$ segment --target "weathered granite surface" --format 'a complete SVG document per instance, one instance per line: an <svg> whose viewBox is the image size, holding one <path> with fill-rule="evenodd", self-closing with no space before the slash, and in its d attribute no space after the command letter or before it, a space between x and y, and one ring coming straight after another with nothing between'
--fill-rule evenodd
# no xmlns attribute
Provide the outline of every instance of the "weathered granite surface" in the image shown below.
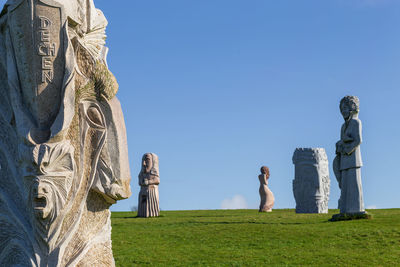
<svg viewBox="0 0 400 267"><path fill-rule="evenodd" d="M160 212L159 203L159 193L158 186L160 182L159 171L159 163L158 156L153 153L145 153L142 158L142 165L141 170L138 176L139 180L139 184L141 188L138 199L138 217L154 217L159 216Z"/></svg>
<svg viewBox="0 0 400 267"><path fill-rule="evenodd" d="M341 195L339 201L339 209L342 214L352 214L365 213L362 187L361 176L361 171L362 163L360 147L362 140L362 124L358 117L359 109L359 99L355 96L345 96L340 103L340 110L345 122L344 123L341 128L340 140L336 144L336 156L333 163L333 169L341 190Z"/></svg>
<svg viewBox="0 0 400 267"><path fill-rule="evenodd" d="M293 163L295 166L295 178L293 181L293 191L296 202L296 213L328 213L328 205L330 190L330 183L328 161L325 149L321 148L297 148L294 153L293 158Z"/></svg>
<svg viewBox="0 0 400 267"><path fill-rule="evenodd" d="M263 166L260 168L261 173L258 177L260 182L259 192L260 196L260 201L259 212L272 212L273 204L274 206L275 200L274 195L268 186L268 182L270 175L269 167Z"/></svg>
<svg viewBox="0 0 400 267"><path fill-rule="evenodd" d="M120 104L115 95L119 86L106 64L105 30L107 22L102 12L94 7L93 0L8 0L0 16L0 266L114 266L111 244L110 206L118 200L130 197L130 174L127 152L126 132Z"/></svg>

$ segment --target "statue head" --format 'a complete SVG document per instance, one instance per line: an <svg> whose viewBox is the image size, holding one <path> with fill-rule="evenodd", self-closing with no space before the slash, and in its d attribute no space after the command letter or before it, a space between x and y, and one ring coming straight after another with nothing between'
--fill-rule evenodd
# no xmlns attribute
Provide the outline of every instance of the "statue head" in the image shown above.
<svg viewBox="0 0 400 267"><path fill-rule="evenodd" d="M267 175L266 176L268 179L270 175L269 168L267 166L262 166L260 170L263 175Z"/></svg>
<svg viewBox="0 0 400 267"><path fill-rule="evenodd" d="M147 153L143 155L142 160L142 165L141 170L139 176L140 176L143 174L149 174L157 176L159 176L159 168L158 157L156 154L152 153Z"/></svg>
<svg viewBox="0 0 400 267"><path fill-rule="evenodd" d="M41 220L47 220L54 221L59 213L60 214L65 206L76 172L75 162L73 156L74 150L69 142L61 142L63 143L37 145L33 150L33 168L28 168L28 172L25 178L29 180L30 186L30 202L35 215L36 219Z"/></svg>
<svg viewBox="0 0 400 267"><path fill-rule="evenodd" d="M340 100L340 110L343 117L346 120L353 116L354 115L358 114L359 110L359 100L357 96L346 96Z"/></svg>

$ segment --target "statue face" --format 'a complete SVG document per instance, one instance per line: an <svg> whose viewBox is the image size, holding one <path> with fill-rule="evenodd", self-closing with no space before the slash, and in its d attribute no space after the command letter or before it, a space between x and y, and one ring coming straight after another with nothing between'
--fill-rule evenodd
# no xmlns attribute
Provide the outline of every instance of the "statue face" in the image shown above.
<svg viewBox="0 0 400 267"><path fill-rule="evenodd" d="M53 194L51 185L40 178L38 176L34 181L32 187L31 193L32 203L33 209L36 217L40 219L44 219L48 218L51 213L53 209L53 204L55 200L53 198Z"/></svg>
<svg viewBox="0 0 400 267"><path fill-rule="evenodd" d="M145 159L144 157L143 163L142 163L146 173L149 173L151 170L153 166L152 157L150 154L146 154Z"/></svg>
<svg viewBox="0 0 400 267"><path fill-rule="evenodd" d="M33 150L34 160L24 167L26 168L25 178L29 186L29 200L34 214L38 220L43 220L51 217L51 221L63 209L70 191L76 169L73 157L73 148L69 142L62 142L53 144L37 145Z"/></svg>
<svg viewBox="0 0 400 267"><path fill-rule="evenodd" d="M340 110L342 115L345 120L346 120L350 117L351 113L351 109L348 104L342 104Z"/></svg>

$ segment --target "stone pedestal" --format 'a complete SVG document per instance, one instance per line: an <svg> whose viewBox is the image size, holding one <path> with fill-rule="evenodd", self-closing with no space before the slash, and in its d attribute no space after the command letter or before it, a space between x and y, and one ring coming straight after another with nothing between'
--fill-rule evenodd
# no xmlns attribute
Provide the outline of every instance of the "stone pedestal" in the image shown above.
<svg viewBox="0 0 400 267"><path fill-rule="evenodd" d="M328 213L328 204L330 188L330 183L328 162L325 150L322 148L297 148L294 153L293 158L293 162L295 166L295 178L293 181L293 191L296 202L296 213Z"/></svg>

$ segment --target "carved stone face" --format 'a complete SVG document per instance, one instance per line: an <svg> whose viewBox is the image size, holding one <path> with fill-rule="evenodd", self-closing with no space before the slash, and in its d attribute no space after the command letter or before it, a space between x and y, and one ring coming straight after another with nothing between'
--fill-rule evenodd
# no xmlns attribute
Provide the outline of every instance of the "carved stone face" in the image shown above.
<svg viewBox="0 0 400 267"><path fill-rule="evenodd" d="M53 206L55 200L53 196L54 193L52 189L52 186L43 179L39 178L36 178L33 183L31 193L32 204L35 215L38 219L44 219L48 218L52 211L53 211L54 205Z"/></svg>
<svg viewBox="0 0 400 267"><path fill-rule="evenodd" d="M346 120L350 117L351 113L351 107L347 104L343 104L340 106L340 110L342 115L344 119L345 120Z"/></svg>
<svg viewBox="0 0 400 267"><path fill-rule="evenodd" d="M343 98L340 103L340 110L342 115L345 120L347 120L352 116L359 113L359 99L355 96L347 96Z"/></svg>
<svg viewBox="0 0 400 267"><path fill-rule="evenodd" d="M150 173L151 170L153 166L152 158L151 154L146 154L146 155L143 160L142 165L143 163L143 167L146 173Z"/></svg>
<svg viewBox="0 0 400 267"><path fill-rule="evenodd" d="M37 145L33 150L34 161L30 164L27 167L25 178L28 182L29 188L29 198L32 209L36 218L40 220L49 219L52 221L61 211L65 205L69 193L71 189L72 180L74 179L74 174L76 170L72 152L74 151L69 142L63 142L61 143L43 145Z"/></svg>

